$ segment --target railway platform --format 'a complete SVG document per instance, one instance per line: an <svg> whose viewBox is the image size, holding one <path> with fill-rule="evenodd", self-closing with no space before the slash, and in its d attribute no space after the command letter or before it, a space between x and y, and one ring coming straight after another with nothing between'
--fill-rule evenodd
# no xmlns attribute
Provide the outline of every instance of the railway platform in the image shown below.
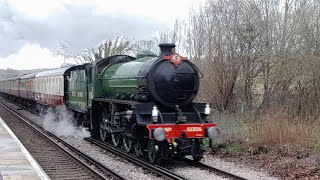
<svg viewBox="0 0 320 180"><path fill-rule="evenodd" d="M5 123L0 116L0 180L48 180L50 179L34 159L10 129Z"/></svg>

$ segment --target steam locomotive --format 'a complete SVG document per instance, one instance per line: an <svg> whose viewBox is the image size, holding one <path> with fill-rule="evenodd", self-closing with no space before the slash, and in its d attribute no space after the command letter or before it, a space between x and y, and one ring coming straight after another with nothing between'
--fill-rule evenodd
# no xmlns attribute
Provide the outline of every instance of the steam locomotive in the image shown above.
<svg viewBox="0 0 320 180"><path fill-rule="evenodd" d="M182 159L187 155L191 155L195 161L199 161L203 156L202 139L208 137L212 140L218 136L219 130L215 123L209 123L207 118L211 112L210 104L192 102L199 90L199 80L201 74L197 67L186 58L176 53L174 44L159 44L161 52L159 56L149 50L140 52L135 57L124 55L117 55L105 58L95 63L66 67L35 73L0 81L0 91L1 95L30 107L36 107L40 112L44 107L63 105L73 111L77 124L89 128L93 135L104 141L111 141L113 145L117 147L122 146L126 152L132 152L138 156L146 156L152 164L163 159Z"/></svg>

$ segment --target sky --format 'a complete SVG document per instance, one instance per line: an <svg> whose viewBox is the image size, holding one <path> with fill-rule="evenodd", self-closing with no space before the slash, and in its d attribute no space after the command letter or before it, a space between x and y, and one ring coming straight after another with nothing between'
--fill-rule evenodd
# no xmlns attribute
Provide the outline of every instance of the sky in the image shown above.
<svg viewBox="0 0 320 180"><path fill-rule="evenodd" d="M59 46L62 42L67 45L69 51L76 53L81 51L89 47L96 47L104 41L108 39L112 39L118 36L126 36L132 39L139 40L148 40L157 32L161 31L166 32L172 27L176 18L186 18L190 9L198 7L202 0L0 0L0 69L6 69L8 68L22 70L22 69L55 68L60 66L64 61L63 57L58 55Z"/></svg>

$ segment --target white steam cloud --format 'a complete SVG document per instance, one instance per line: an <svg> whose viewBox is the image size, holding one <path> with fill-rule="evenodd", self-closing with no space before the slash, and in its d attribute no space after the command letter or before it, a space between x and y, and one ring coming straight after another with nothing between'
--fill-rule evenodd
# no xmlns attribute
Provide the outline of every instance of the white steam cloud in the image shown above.
<svg viewBox="0 0 320 180"><path fill-rule="evenodd" d="M75 120L72 112L67 110L68 109L64 106L59 106L55 108L49 108L46 113L46 114L43 115L43 126L46 130L51 132L58 136L73 137L78 139L82 139L90 136L90 132L86 129L82 127L78 127L72 123L76 121Z"/></svg>

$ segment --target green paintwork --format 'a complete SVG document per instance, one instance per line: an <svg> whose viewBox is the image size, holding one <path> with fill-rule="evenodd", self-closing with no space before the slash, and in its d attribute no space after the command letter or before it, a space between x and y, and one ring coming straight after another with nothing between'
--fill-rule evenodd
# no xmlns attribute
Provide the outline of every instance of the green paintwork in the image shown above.
<svg viewBox="0 0 320 180"><path fill-rule="evenodd" d="M154 52L147 50L143 51L141 51L137 53L136 57L138 58L136 59L140 59L146 57L157 57L157 53L156 55Z"/></svg>
<svg viewBox="0 0 320 180"><path fill-rule="evenodd" d="M147 61L154 59L154 58L153 54L152 56L140 56L141 58L130 62L122 63L115 64L110 66L104 73L102 79L102 89L104 94L108 96L115 97L123 99L132 98L138 93L138 76L140 70L144 65Z"/></svg>
<svg viewBox="0 0 320 180"><path fill-rule="evenodd" d="M92 100L94 96L94 88L93 84L88 84L88 107L92 107Z"/></svg>
<svg viewBox="0 0 320 180"><path fill-rule="evenodd" d="M95 61L93 64L92 75L92 81L93 85L92 87L93 97L103 97L102 86L101 80L102 75L97 74L96 65Z"/></svg>
<svg viewBox="0 0 320 180"><path fill-rule="evenodd" d="M71 75L69 81L69 105L83 110L87 110L86 109L88 105L88 99L87 82L87 78L86 74L85 69L80 70L72 71L71 70Z"/></svg>

